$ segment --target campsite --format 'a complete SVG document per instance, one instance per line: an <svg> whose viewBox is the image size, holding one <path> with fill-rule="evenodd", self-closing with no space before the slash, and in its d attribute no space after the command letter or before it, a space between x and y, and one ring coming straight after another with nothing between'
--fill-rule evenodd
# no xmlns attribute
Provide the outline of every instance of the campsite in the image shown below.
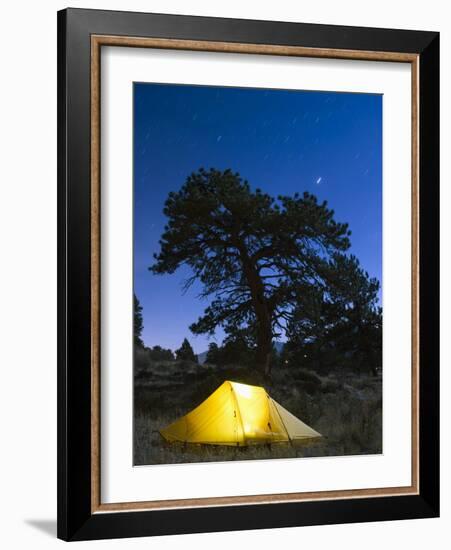
<svg viewBox="0 0 451 550"><path fill-rule="evenodd" d="M376 454L382 453L383 306L382 302L382 99L380 95L300 90L136 83L134 87L134 156L133 289L124 301L133 306L134 465Z"/></svg>
<svg viewBox="0 0 451 550"><path fill-rule="evenodd" d="M319 375L308 369L288 368L274 369L271 380L263 380L259 373L238 365L218 366L185 361L151 361L146 350L140 350L136 362L135 378L134 465L236 460L377 454L382 452L382 377L371 373L331 372ZM159 431L200 405L227 380L233 380L243 384L262 386L275 401L310 427L320 433L323 437L294 444L287 442L246 446L212 445L171 442L166 441Z"/></svg>

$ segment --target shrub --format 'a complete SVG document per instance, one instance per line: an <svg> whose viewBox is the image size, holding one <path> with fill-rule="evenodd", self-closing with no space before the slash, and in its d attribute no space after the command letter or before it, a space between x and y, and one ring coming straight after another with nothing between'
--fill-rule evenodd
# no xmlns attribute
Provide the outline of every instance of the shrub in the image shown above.
<svg viewBox="0 0 451 550"><path fill-rule="evenodd" d="M302 369L298 369L293 372L293 377L296 381L308 383L311 387L316 386L314 387L319 387L322 383L320 377L313 373L313 372Z"/></svg>

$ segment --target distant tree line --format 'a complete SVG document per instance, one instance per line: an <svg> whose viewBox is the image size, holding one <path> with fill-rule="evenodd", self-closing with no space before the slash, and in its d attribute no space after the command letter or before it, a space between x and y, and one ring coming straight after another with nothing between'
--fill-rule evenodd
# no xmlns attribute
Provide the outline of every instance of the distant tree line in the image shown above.
<svg viewBox="0 0 451 550"><path fill-rule="evenodd" d="M158 345L151 347L145 346L142 338L143 324L142 307L136 295L134 295L134 342L135 352L145 352L148 359L153 362L166 361L187 361L197 363L197 358L192 347L187 338L184 339L179 349L174 352L170 349L166 349Z"/></svg>
<svg viewBox="0 0 451 550"><path fill-rule="evenodd" d="M285 342L278 342L278 350L274 345L270 357L271 366L279 368L294 368L301 367L319 371L327 371L345 368L356 371L369 371L376 374L382 363L382 320L381 309L359 315L356 308L348 309L348 317L333 321L330 317L327 323L328 329L324 330L325 313L317 317L317 322L302 326L304 331L293 334L291 339ZM142 319L142 308L135 295L134 325L135 349L145 354L146 360L152 362L179 361L197 363L198 359L186 337L175 352L160 346L148 347L143 344L142 337L143 324ZM227 366L240 365L254 368L255 351L244 338L237 338L226 338L220 346L214 342L210 342L205 359L206 365Z"/></svg>

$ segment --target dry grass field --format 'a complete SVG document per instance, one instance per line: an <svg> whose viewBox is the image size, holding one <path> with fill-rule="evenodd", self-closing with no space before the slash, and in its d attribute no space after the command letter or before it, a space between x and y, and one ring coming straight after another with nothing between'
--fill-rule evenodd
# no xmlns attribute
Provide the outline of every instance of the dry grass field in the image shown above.
<svg viewBox="0 0 451 550"><path fill-rule="evenodd" d="M364 374L338 372L320 376L306 369L284 368L275 369L270 381L261 379L258 374L241 367L221 367L174 361L146 362L137 361L135 371L134 406L134 465L236 460L377 454L382 452L382 378ZM240 448L220 446L171 444L166 442L159 433L160 429L191 410L209 396L226 379L249 384L263 385L271 396L291 412L324 436L320 441L293 446L285 443Z"/></svg>

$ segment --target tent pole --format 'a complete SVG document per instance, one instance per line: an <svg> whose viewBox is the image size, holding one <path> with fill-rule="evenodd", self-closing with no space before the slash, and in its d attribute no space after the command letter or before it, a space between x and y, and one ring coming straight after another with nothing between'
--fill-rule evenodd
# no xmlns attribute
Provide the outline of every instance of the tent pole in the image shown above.
<svg viewBox="0 0 451 550"><path fill-rule="evenodd" d="M277 413L284 428L286 432L288 439L290 445L294 452L295 450L292 439L290 436L288 429L287 429L282 417L276 404L272 398L267 394L268 401L270 399L274 407L277 411Z"/></svg>
<svg viewBox="0 0 451 550"><path fill-rule="evenodd" d="M241 426L243 443L244 446L246 442L245 439L245 435L243 421L241 416L241 412L239 408L238 400L236 397L235 392L233 388L233 383L229 382L234 401L236 414L237 415L239 414L239 422ZM239 448L238 432L237 434L237 445ZM238 415L237 417L236 415L237 421L238 423Z"/></svg>

